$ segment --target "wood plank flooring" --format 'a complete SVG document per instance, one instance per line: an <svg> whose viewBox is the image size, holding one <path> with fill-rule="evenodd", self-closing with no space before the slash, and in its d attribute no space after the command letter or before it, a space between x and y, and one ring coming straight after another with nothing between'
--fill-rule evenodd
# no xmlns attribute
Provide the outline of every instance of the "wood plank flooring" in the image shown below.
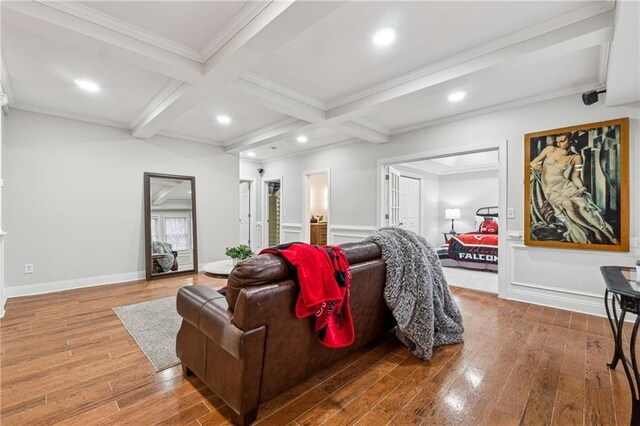
<svg viewBox="0 0 640 426"><path fill-rule="evenodd" d="M452 288L465 319L465 343L437 348L430 362L419 362L392 336L375 343L260 406L258 425L413 425L575 425L628 425L630 416L630 392L621 365L616 372L605 367L614 349L609 327L603 318L499 299L488 293ZM197 378L183 376L179 366L157 373L111 309L117 306L174 295L180 287L194 283L218 287L225 282L197 274L160 280L104 286L8 300L5 318L0 321L0 405L2 426L53 424L77 425L164 424L215 425L228 424L228 407Z"/></svg>

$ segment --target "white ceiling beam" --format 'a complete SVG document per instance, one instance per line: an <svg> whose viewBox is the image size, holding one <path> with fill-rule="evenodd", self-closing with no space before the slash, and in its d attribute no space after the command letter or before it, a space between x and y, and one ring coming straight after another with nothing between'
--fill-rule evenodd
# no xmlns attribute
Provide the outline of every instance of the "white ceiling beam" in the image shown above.
<svg viewBox="0 0 640 426"><path fill-rule="evenodd" d="M195 84L202 80L203 64L185 57L116 30L87 20L81 17L76 16L54 6L57 2L38 3L31 1L2 2L3 14L11 16L11 21L35 32L40 36L70 45L82 44L82 36L101 43L101 47L93 50L98 54L156 73L172 78Z"/></svg>
<svg viewBox="0 0 640 426"><path fill-rule="evenodd" d="M316 124L291 118L260 129L251 133L232 140L225 146L224 151L231 153L237 153L251 148L255 148L290 138L294 138L298 134L315 130L320 126Z"/></svg>
<svg viewBox="0 0 640 426"><path fill-rule="evenodd" d="M266 86L262 83L258 84L257 82L248 80L244 76L230 83L231 87L251 95L254 102L265 107L287 115L311 122L323 121L325 117L324 109L319 108L301 100L297 99L290 94L285 93L281 90L275 90Z"/></svg>
<svg viewBox="0 0 640 426"><path fill-rule="evenodd" d="M610 11L529 39L523 40L489 52L485 46L467 51L429 66L430 72L420 77L362 97L333 108L326 112L328 120L342 122L364 116L381 109L392 107L394 103L422 96L424 92L442 84L467 75L502 65L507 65L516 60L531 60L539 61L546 57L555 57L560 54L577 51L610 42L613 32L613 13Z"/></svg>
<svg viewBox="0 0 640 426"><path fill-rule="evenodd" d="M363 120L356 122L326 122L324 104L318 100L314 99L288 88L268 80L260 76L251 73L231 82L230 86L253 96L255 102L272 110L315 124L314 129L324 125L335 130L372 143L379 143L388 142L389 138L388 130ZM290 135L283 135L284 138Z"/></svg>
<svg viewBox="0 0 640 426"><path fill-rule="evenodd" d="M205 98L211 98L219 88L225 87L258 64L280 47L343 5L345 2L291 2L277 1L270 4L211 57L204 65L205 74L202 81L187 88L181 96L169 103L164 103L152 112L135 127L132 132L135 137L147 138L159 132L170 123L197 105Z"/></svg>

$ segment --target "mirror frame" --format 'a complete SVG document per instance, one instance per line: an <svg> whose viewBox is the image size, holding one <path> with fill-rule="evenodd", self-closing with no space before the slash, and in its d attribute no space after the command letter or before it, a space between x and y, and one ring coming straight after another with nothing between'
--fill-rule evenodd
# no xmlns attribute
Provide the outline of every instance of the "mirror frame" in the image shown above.
<svg viewBox="0 0 640 426"><path fill-rule="evenodd" d="M175 276L185 274L198 273L198 256L197 233L196 206L196 192L195 177L178 175L144 172L144 200L145 246L144 244L145 254L146 278L148 280ZM191 202L192 234L193 256L193 268L188 270L170 272L159 274L153 274L153 259L151 251L151 178L163 178L183 180L189 180L191 183Z"/></svg>

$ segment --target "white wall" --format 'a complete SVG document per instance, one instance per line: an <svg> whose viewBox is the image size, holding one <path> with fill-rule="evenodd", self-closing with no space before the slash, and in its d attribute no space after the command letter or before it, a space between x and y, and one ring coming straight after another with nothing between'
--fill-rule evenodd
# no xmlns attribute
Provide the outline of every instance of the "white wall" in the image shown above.
<svg viewBox="0 0 640 426"><path fill-rule="evenodd" d="M12 110L7 122L8 132L4 148L5 204L3 221L7 231L6 244L6 288L9 296L77 286L134 279L143 276L144 260L143 171L196 176L198 256L200 264L224 258L224 247L238 243L238 157L227 154L217 147L159 136L144 140L132 138L127 130L120 129L16 110ZM24 263L34 263L34 274L24 274Z"/></svg>
<svg viewBox="0 0 640 426"><path fill-rule="evenodd" d="M589 107L583 105L579 94L518 108L478 116L394 136L390 143L377 145L362 143L339 146L301 156L265 162L270 174L284 176L284 208L288 213L287 221L301 221L302 171L331 167L332 225L370 228L376 225L376 160L404 155L451 148L498 140L508 140L508 206L515 209L516 219L501 222L501 232L523 230L523 175L523 155L524 134L531 132L629 116L631 155L630 174L631 238L640 236L639 221L640 187L639 183L640 153L638 147L640 110L629 107L605 108L602 101ZM501 258L510 259L507 297L588 312L603 313L602 303L603 283L597 266L605 264L632 265L633 257L628 253L610 253L523 247L521 241L510 241L507 255Z"/></svg>
<svg viewBox="0 0 640 426"><path fill-rule="evenodd" d="M455 230L459 233L463 233L477 231L475 213L478 208L488 206L498 206L498 170L490 171L444 175L439 176L439 219L440 239L443 243L444 238L441 233L451 231L451 220L445 218L445 208L459 208L461 212L461 218L455 220Z"/></svg>
<svg viewBox="0 0 640 426"><path fill-rule="evenodd" d="M3 215L3 202L4 194L3 185L4 179L3 154L4 146L6 142L7 127L6 122L6 118L3 112L0 109L0 317L4 316L4 308L7 296L6 295L5 285L4 250L5 229Z"/></svg>

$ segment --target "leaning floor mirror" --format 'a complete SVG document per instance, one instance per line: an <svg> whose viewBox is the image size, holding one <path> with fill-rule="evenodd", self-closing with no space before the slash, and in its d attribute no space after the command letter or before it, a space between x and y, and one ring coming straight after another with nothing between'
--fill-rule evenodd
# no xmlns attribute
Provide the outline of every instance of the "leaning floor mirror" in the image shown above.
<svg viewBox="0 0 640 426"><path fill-rule="evenodd" d="M144 176L145 236L146 277L149 279L185 273L195 272L197 267L196 202L195 177L152 173L146 172Z"/></svg>

